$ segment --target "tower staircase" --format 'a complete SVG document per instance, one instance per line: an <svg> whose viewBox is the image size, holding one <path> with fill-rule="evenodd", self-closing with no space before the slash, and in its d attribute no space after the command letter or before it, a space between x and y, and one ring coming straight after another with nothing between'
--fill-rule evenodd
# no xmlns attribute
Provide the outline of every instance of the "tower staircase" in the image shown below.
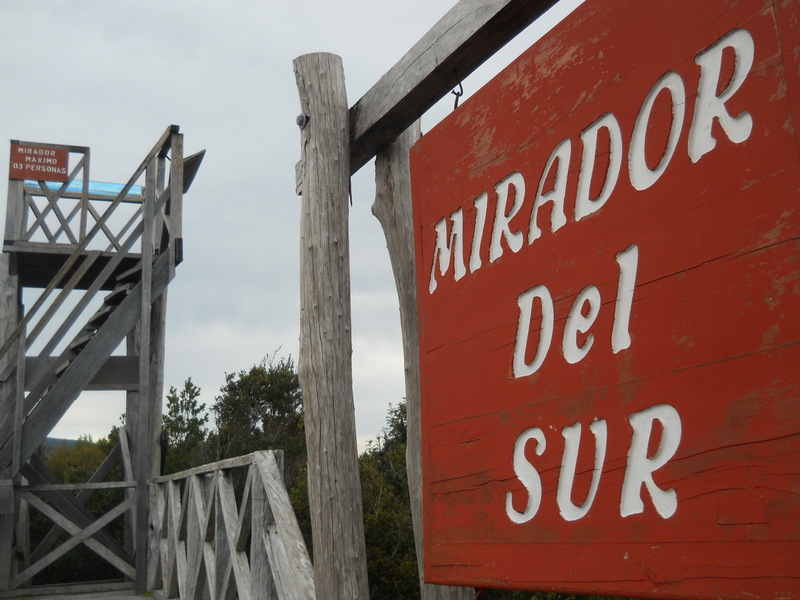
<svg viewBox="0 0 800 600"><path fill-rule="evenodd" d="M37 507L51 518L59 531L74 532L73 545L90 541L93 550L132 580L145 561L145 552L134 552L146 547L147 479L158 474L158 435L163 370L164 307L167 289L182 258L182 199L202 162L203 152L183 159L183 137L176 125L168 127L124 186L92 182L89 174L90 148L47 144L70 157L66 182L10 179L4 244L0 262L0 565L0 591L20 587L58 558L48 545L31 551L22 535L24 504ZM78 495L64 493L71 487L57 480L37 456L37 450L82 392L89 390L124 390L126 394L126 424L120 435L120 449L111 454L124 464L124 481L107 485L126 488L125 501L96 522L84 510L80 496L104 487L100 471ZM102 532L103 522L125 513L127 539L124 548ZM35 148L45 145L11 141Z"/></svg>

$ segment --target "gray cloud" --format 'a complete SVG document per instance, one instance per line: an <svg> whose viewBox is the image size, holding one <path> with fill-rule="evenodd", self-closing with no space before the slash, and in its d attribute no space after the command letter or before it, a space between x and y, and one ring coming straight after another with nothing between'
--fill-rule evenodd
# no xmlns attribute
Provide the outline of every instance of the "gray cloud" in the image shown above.
<svg viewBox="0 0 800 600"><path fill-rule="evenodd" d="M329 51L342 56L351 105L453 5L455 0L241 0L187 1L44 0L35 2L2 2L0 9L4 30L0 40L0 129L4 138L91 146L92 178L124 183L167 125L180 124L188 154L206 147L207 157L184 204L185 258L169 291L166 385L179 387L188 376L203 389L202 399L209 405L224 380L224 373L244 369L278 349L297 358L299 322L298 278L299 199L294 194L294 166L299 157L299 137L294 120L299 108L291 60L306 52ZM354 365L359 438L371 438L382 428L388 403L397 403L404 396L397 302L382 232L369 211L374 191L370 165L353 180L352 234ZM93 394L79 401L54 435L105 434L118 420L120 404ZM523 38L466 83L468 94L531 42ZM450 111L452 98L446 98L426 116L426 127ZM8 146L0 145L0 179L7 176Z"/></svg>

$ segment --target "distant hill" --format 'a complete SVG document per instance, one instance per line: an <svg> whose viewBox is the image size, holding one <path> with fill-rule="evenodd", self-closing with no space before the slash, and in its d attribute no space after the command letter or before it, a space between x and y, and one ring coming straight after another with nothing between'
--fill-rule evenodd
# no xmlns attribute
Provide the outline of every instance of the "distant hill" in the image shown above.
<svg viewBox="0 0 800 600"><path fill-rule="evenodd" d="M45 442L42 446L43 454L45 458L49 456L55 449L63 445L73 446L78 440L72 439L54 438L48 437Z"/></svg>

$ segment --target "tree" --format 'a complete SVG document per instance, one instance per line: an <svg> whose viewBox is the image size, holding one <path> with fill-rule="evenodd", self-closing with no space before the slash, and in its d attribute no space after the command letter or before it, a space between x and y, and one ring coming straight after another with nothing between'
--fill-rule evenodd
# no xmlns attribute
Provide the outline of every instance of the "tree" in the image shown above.
<svg viewBox="0 0 800 600"><path fill-rule="evenodd" d="M220 459L247 454L254 451L273 448L284 450L287 485L297 479L305 464L305 441L303 425L302 396L297 373L291 357L275 360L274 356L236 374L226 374L226 380L212 408L216 420L218 453Z"/></svg>
<svg viewBox="0 0 800 600"><path fill-rule="evenodd" d="M405 401L390 407L386 426L375 442L370 442L366 451L359 457L359 462L363 499L370 596L387 600L420 598L420 594L405 458L407 428Z"/></svg>
<svg viewBox="0 0 800 600"><path fill-rule="evenodd" d="M221 388L212 408L218 430L209 436L208 445L216 450L214 461L247 454L258 450L279 449L284 451L284 480L308 548L312 548L307 486L307 460L303 414L302 394L296 369L291 357L276 359L274 354L249 368L238 373L225 375L225 383Z"/></svg>
<svg viewBox="0 0 800 600"><path fill-rule="evenodd" d="M46 464L55 475L64 483L77 483L86 482L104 460L106 455L92 439L91 435L81 436L72 444L62 444L55 448L47 459Z"/></svg>
<svg viewBox="0 0 800 600"><path fill-rule="evenodd" d="M199 402L200 388L193 384L190 377L185 382L182 390L178 392L175 387L170 387L167 397L167 413L162 416L162 434L167 437L168 446L164 460L164 474L173 473L203 464L207 455L203 450L208 433L205 426L209 418L206 412L206 405Z"/></svg>

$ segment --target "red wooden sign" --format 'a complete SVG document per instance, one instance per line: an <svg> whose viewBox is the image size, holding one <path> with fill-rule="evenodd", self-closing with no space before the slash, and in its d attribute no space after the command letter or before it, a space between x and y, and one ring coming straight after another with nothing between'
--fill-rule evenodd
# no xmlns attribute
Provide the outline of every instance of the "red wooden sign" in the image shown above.
<svg viewBox="0 0 800 600"><path fill-rule="evenodd" d="M800 598L800 156L796 131L800 122L800 3L774 0L651 0L588 0L565 21L427 135L412 150L420 328L423 431L425 574L431 583L657 597Z"/></svg>
<svg viewBox="0 0 800 600"><path fill-rule="evenodd" d="M11 143L9 174L9 179L30 179L35 180L65 182L68 178L69 151L66 147L47 146L36 144Z"/></svg>

